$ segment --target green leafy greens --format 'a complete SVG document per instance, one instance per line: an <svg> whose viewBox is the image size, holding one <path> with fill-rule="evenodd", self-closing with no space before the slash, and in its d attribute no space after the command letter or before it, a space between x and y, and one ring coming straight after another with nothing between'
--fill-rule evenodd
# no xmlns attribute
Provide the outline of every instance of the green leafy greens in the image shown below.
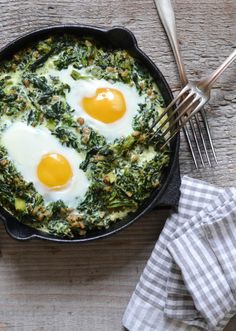
<svg viewBox="0 0 236 331"><path fill-rule="evenodd" d="M80 168L85 172L90 181L90 185L84 200L74 209L69 208L61 201L45 204L44 200L31 183L26 182L8 156L7 150L0 144L0 205L17 217L18 220L28 225L61 237L83 236L88 231L96 229L108 228L112 223L118 221L137 209L154 190L160 187L162 173L169 161L169 150L168 146L161 150L161 139L157 135L150 143L149 136L152 125L158 119L164 106L163 99L153 79L145 68L125 50L118 50L110 49L89 38L78 38L68 35L51 37L35 43L31 46L15 54L12 58L0 64L0 136L4 131L6 127L2 124L6 118L12 122L21 121L35 127L41 125L46 126L57 139L64 145L74 149L85 156ZM138 105L138 114L133 121L133 134L108 144L105 138L87 124L83 118L76 118L73 111L66 101L66 95L70 89L69 85L63 83L56 77L47 78L45 74L49 67L59 70L66 69L70 65L74 66L71 75L73 80L105 79L111 82L122 82L130 86L135 86L139 94L145 96L145 102ZM82 74L77 70L84 68L87 74Z"/></svg>

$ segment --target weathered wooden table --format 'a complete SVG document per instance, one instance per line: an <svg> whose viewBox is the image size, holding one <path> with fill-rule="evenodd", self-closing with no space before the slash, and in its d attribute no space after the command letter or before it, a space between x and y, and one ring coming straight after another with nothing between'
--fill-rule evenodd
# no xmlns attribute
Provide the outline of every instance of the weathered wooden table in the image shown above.
<svg viewBox="0 0 236 331"><path fill-rule="evenodd" d="M0 228L0 331L37 331L122 331L121 318L133 290L163 226L168 213L154 211L127 230L109 239L80 246L72 245L59 245L38 241L20 243L9 238L1 223ZM135 34L141 47L155 62L160 68L173 88L178 85L178 77L174 60L156 12L153 0L106 0L102 1L64 0L55 1L41 0L0 0L0 46L32 29L60 23L84 23L102 26L122 25L131 29ZM236 0L175 0L177 23L183 55L190 76L196 78L210 72L230 53L236 42ZM222 186L236 185L236 72L235 64L226 73L215 86L210 104L212 111L208 116L219 160L219 167L195 171L186 143L183 139L180 154L181 172ZM224 331L236 331L236 318Z"/></svg>

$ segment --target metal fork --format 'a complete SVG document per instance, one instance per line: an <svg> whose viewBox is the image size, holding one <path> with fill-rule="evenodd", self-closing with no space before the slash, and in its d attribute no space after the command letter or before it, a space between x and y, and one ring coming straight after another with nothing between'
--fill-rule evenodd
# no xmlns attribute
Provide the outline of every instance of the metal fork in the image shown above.
<svg viewBox="0 0 236 331"><path fill-rule="evenodd" d="M217 163L217 159L211 136L209 127L204 109L201 109L200 113L195 116L189 122L192 135L189 131L188 127L186 125L183 129L196 168L198 168L198 163L190 137L193 136L194 142L195 142L202 166L205 167L205 164L202 152L201 151L201 144L204 149L208 164L211 166L211 162L204 137L204 130L206 132L215 162ZM170 0L154 0L161 20L169 40L170 44L172 48L179 72L180 80L183 88L188 82L185 69L180 52L177 37L177 33L176 29L174 11ZM203 122L204 126L202 129L201 122ZM196 131L194 122L197 127L197 133ZM200 142L198 137L198 136L200 136Z"/></svg>
<svg viewBox="0 0 236 331"><path fill-rule="evenodd" d="M181 91L171 102L162 114L161 114L156 123L153 124L152 129L155 129L156 125L157 128L154 134L158 134L164 138L167 136L164 146L186 125L195 114L197 114L208 101L210 97L210 92L213 84L219 77L228 67L236 58L236 48L225 61L209 76L197 82L189 82ZM165 126L169 123L168 127L166 129ZM174 105L176 109L172 109ZM176 123L178 125L176 128ZM164 117L167 115L167 118Z"/></svg>

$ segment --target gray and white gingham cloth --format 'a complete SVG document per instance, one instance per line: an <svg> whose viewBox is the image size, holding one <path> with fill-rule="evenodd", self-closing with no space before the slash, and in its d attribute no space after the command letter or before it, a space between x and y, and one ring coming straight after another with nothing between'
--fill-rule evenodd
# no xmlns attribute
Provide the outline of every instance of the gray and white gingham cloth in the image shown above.
<svg viewBox="0 0 236 331"><path fill-rule="evenodd" d="M200 329L212 331L222 331L230 319L236 312L236 188L221 189L202 181L183 176L181 186L181 195L179 203L178 212L172 215L167 221L133 294L123 317L123 324L129 331L196 331Z"/></svg>

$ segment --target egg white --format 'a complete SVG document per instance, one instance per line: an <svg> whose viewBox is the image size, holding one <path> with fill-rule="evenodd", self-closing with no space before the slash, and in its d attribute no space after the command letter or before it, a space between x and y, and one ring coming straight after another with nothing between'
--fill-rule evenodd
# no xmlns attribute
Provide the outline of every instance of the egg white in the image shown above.
<svg viewBox="0 0 236 331"><path fill-rule="evenodd" d="M68 207L75 208L79 202L83 200L89 186L89 181L84 172L79 167L80 163L83 161L84 157L74 150L64 146L53 136L47 128L40 126L35 128L24 123L20 122L16 122L16 123L9 125L2 134L1 143L8 151L9 158L14 164L17 170L27 182L32 182L37 192L43 196L44 201L46 204L60 200L62 200ZM72 178L68 185L60 190L51 190L40 182L37 176L37 167L43 155L53 152L64 156L70 164L73 174Z"/></svg>
<svg viewBox="0 0 236 331"><path fill-rule="evenodd" d="M74 80L71 76L72 70L75 70L71 64L67 69L58 70L54 69L49 69L46 75L47 79L51 77L57 77L60 81L69 85L70 87L70 91L66 93L66 101L74 110L74 116L84 118L86 124L105 137L108 142L112 142L117 138L125 137L131 134L133 130L132 125L133 120L138 111L138 104L143 103L144 101L144 97L139 95L137 89L121 82L114 82L112 83L104 79L97 79L92 77L88 79L84 79ZM113 88L118 90L123 94L126 105L126 112L122 118L112 123L104 123L90 116L83 110L82 103L83 98L87 97L91 97L95 95L98 88ZM83 76L88 76L85 68L77 71Z"/></svg>

